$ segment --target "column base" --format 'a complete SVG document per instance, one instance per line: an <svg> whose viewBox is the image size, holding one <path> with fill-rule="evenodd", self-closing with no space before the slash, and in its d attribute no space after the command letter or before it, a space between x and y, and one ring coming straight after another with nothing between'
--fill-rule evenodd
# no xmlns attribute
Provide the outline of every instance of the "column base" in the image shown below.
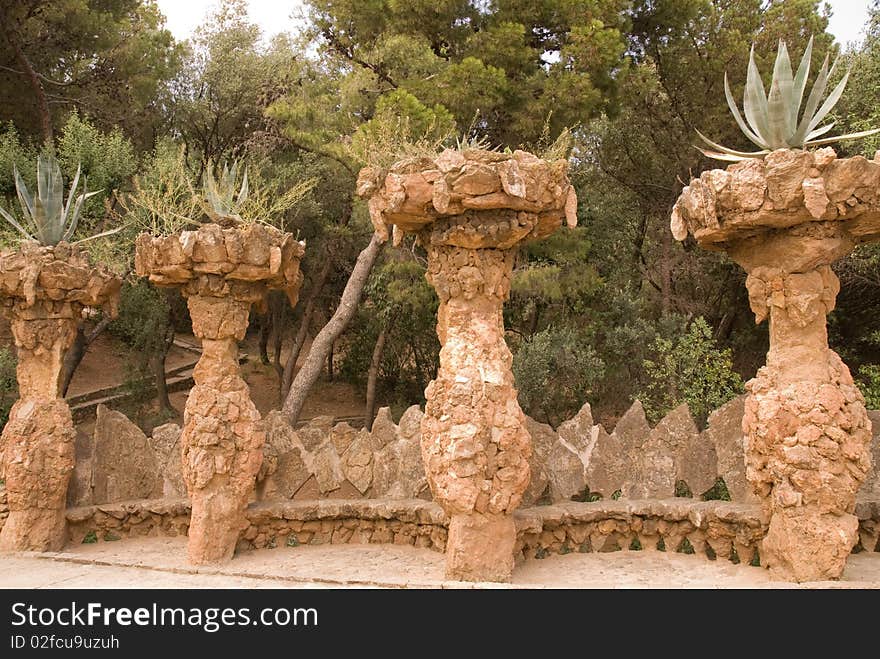
<svg viewBox="0 0 880 659"><path fill-rule="evenodd" d="M188 532L188 556L189 562L196 565L217 564L229 561L232 557L240 534L245 525L244 510L246 503L241 501L239 497L220 491L196 491L192 497L192 508L190 524Z"/></svg>
<svg viewBox="0 0 880 659"><path fill-rule="evenodd" d="M66 543L66 522L65 509L34 509L11 510L0 532L0 551L6 552L17 551L36 551L40 552L61 550Z"/></svg>
<svg viewBox="0 0 880 659"><path fill-rule="evenodd" d="M497 515L472 513L464 515L453 515L450 521L446 549L446 578L452 580L479 582L510 582L514 565L514 549L516 538L516 530L512 515Z"/></svg>
<svg viewBox="0 0 880 659"><path fill-rule="evenodd" d="M815 512L804 508L797 508L790 511L784 509L773 511L767 534L762 543L760 556L762 565L768 568L774 579L799 582L833 580L839 579L843 572L849 555L858 538L858 518L850 514L841 515Z"/></svg>

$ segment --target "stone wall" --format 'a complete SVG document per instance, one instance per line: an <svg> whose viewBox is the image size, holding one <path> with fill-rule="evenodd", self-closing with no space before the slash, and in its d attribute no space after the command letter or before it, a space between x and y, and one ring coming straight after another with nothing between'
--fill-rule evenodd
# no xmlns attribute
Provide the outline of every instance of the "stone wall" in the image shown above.
<svg viewBox="0 0 880 659"><path fill-rule="evenodd" d="M514 513L517 532L516 555L520 558L540 558L549 553L559 553L640 549L645 550L685 551L708 557L751 562L764 532L758 505L716 501L698 502L680 498L663 500L572 502L521 509ZM438 504L418 499L328 500L307 502L275 501L252 504L246 511L246 524L237 550L320 544L394 543L444 551L449 520ZM67 510L69 535L71 543L110 541L139 536L177 536L188 531L190 504L184 499L162 499L80 507ZM880 552L880 503L864 501L855 508L860 521L860 550Z"/></svg>
<svg viewBox="0 0 880 659"><path fill-rule="evenodd" d="M618 491L623 499L668 498L676 494L676 482L683 481L697 498L722 477L733 502L754 503L746 478L741 424L744 404L740 396L712 413L704 430L699 432L685 404L674 410L652 428L639 401L633 404L610 433L594 422L588 404L575 416L555 429L527 418L533 444L530 485L524 496L524 505L570 501L588 492L608 500ZM419 447L420 408L412 405L395 424L387 407L379 410L371 432L333 421L332 417L318 417L294 431L276 411L266 416L267 445L253 500L390 499L430 499ZM98 411L94 435L77 437L76 466L67 498L70 506L161 497L184 497L186 493L180 470L179 425L161 425L148 437L123 415L101 406ZM880 412L872 411L874 468L860 490L860 500L880 500Z"/></svg>

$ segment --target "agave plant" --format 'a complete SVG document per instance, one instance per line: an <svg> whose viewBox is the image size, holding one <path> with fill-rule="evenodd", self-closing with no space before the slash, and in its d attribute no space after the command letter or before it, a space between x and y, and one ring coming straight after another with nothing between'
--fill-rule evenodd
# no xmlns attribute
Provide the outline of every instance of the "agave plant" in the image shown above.
<svg viewBox="0 0 880 659"><path fill-rule="evenodd" d="M215 180L209 165L205 176L204 193L208 206L207 210L209 216L213 221L228 222L242 222L239 212L242 205L248 200L249 188L246 166L244 170L241 184L236 195L239 162L235 161L230 169L225 162L219 180Z"/></svg>
<svg viewBox="0 0 880 659"><path fill-rule="evenodd" d="M53 246L62 241L70 241L76 230L83 202L99 192L86 192L84 183L84 192L74 198L80 175L80 167L78 167L65 204L62 174L59 166L54 157L40 155L37 160L37 184L36 197L30 193L18 170L14 167L14 175L17 194L25 221L24 226L15 219L12 214L0 207L0 215L27 239L36 241L43 245ZM117 232L119 228L94 235L76 242L81 242Z"/></svg>
<svg viewBox="0 0 880 659"><path fill-rule="evenodd" d="M754 58L754 45L751 49L743 102L745 121L732 95L726 72L724 82L726 99L732 113L743 133L762 150L755 152L741 152L717 144L698 131L698 136L715 150L710 151L697 147L704 155L718 160L733 161L761 157L776 149L789 148L798 149L829 144L842 140L856 139L877 133L879 129L823 138L835 125L835 121L819 126L839 100L845 88L850 72L846 72L840 81L826 98L825 94L828 83L833 77L838 65L839 56L829 70L829 59L827 55L810 92L802 114L801 109L810 70L813 42L811 37L805 50L796 73L794 73L785 43L780 39L769 94L766 93Z"/></svg>

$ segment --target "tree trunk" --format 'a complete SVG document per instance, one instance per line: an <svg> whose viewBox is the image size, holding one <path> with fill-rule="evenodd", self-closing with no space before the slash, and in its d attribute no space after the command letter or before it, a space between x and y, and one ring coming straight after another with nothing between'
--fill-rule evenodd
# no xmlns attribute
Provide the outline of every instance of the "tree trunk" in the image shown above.
<svg viewBox="0 0 880 659"><path fill-rule="evenodd" d="M331 258L325 258L324 263L317 279L305 302L301 322L290 353L284 367L283 375L281 379L281 399L284 400L290 389L297 360L307 337L312 315L313 315L317 298L326 283L332 269L332 262Z"/></svg>
<svg viewBox="0 0 880 659"><path fill-rule="evenodd" d="M154 376L158 403L161 411L174 411L170 401L165 373L165 367L166 355L162 352L157 352L151 359L151 363Z"/></svg>
<svg viewBox="0 0 880 659"><path fill-rule="evenodd" d="M284 368L281 362L281 353L283 345L284 331L284 320L286 300L280 300L280 296L270 297L270 308L273 337L273 365L277 375L279 387L283 379Z"/></svg>
<svg viewBox="0 0 880 659"><path fill-rule="evenodd" d="M315 338L305 362L293 381L286 397L282 411L288 422L293 426L297 422L306 398L321 373L326 357L331 352L332 346L356 313L357 306L373 265L384 243L374 232L369 243L360 253L340 299L340 303L332 317Z"/></svg>
<svg viewBox="0 0 880 659"><path fill-rule="evenodd" d="M112 319L105 315L90 332L86 332L83 325L79 325L74 342L65 355L59 380L59 397L66 397L71 382L76 370L87 352L90 345L109 325Z"/></svg>
<svg viewBox="0 0 880 659"><path fill-rule="evenodd" d="M15 56L18 63L28 81L35 98L36 106L40 121L40 125L43 144L48 145L53 145L53 131L50 111L44 88L39 76L32 66L11 26L6 25L6 16L1 16L3 23L0 27Z"/></svg>
<svg viewBox="0 0 880 659"><path fill-rule="evenodd" d="M334 357L334 353L335 343L331 343L329 352L327 356L327 363L328 381L332 383L334 376L333 363Z"/></svg>
<svg viewBox="0 0 880 659"><path fill-rule="evenodd" d="M270 310L265 313L259 315L259 327L260 331L259 350L260 359L262 364L267 365L271 362L268 355L268 344L273 324Z"/></svg>
<svg viewBox="0 0 880 659"><path fill-rule="evenodd" d="M375 416L376 388L379 369L387 337L389 322L383 325L375 343L368 372L365 407L365 426L368 431L372 431L372 424Z"/></svg>

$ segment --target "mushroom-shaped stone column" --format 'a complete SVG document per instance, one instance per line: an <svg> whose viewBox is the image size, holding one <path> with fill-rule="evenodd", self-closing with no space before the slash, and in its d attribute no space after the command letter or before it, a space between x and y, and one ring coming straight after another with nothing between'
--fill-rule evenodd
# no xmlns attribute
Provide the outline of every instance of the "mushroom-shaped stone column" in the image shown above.
<svg viewBox="0 0 880 659"><path fill-rule="evenodd" d="M437 330L442 347L438 375L426 388L426 412L422 422L422 454L432 494L450 516L447 550L447 578L476 581L510 581L516 532L511 514L519 504L530 479L531 440L518 402L511 367L512 357L504 339L502 307L509 293L516 246L521 242L550 235L567 219L570 226L576 223L576 197L566 175L567 161L548 162L521 151L508 154L474 149L462 151L445 150L438 158L399 162L386 172L363 169L358 180L358 194L369 199L370 214L377 232L386 237L392 224L396 244L404 233L415 233L428 254L427 278L440 296Z"/></svg>
<svg viewBox="0 0 880 659"><path fill-rule="evenodd" d="M770 346L766 364L747 385L748 395L743 423L746 440L747 476L769 519L769 530L762 544L761 561L777 578L799 581L839 578L857 538L858 520L853 514L856 494L869 469L871 429L863 399L845 364L827 345L826 316L834 307L840 283L830 266L859 243L880 239L880 162L858 157L838 160L832 148L815 151L775 150L762 160L754 159L706 172L684 189L672 212L672 232L681 241L690 232L703 248L725 251L746 270L750 304L758 322L770 318Z"/></svg>
<svg viewBox="0 0 880 659"><path fill-rule="evenodd" d="M194 334L202 340L202 354L193 372L194 384L186 403L181 441L183 478L193 502L188 541L189 561L198 564L222 562L231 558L244 521L244 511L262 461L262 451L265 438L259 414L249 395L249 388L239 373L238 342L245 337L251 304L263 302L269 289L283 289L295 305L302 277L299 266L305 247L288 233L257 223L222 229L218 224L206 224L196 230L165 237L139 236L136 245L136 272L160 287L179 287L188 303Z"/></svg>
<svg viewBox="0 0 880 659"><path fill-rule="evenodd" d="M115 316L122 281L104 267L93 267L78 248L63 242L50 247L27 241L17 251L0 253L0 293L4 314L9 318L18 356L17 374L19 398L12 407L0 441L0 472L5 474L10 513L0 535L0 550L58 551L65 543L65 507L68 483L74 467L74 449L75 431L70 409L58 392L59 378L65 353L74 340L78 324L86 307L102 307L107 315Z"/></svg>

